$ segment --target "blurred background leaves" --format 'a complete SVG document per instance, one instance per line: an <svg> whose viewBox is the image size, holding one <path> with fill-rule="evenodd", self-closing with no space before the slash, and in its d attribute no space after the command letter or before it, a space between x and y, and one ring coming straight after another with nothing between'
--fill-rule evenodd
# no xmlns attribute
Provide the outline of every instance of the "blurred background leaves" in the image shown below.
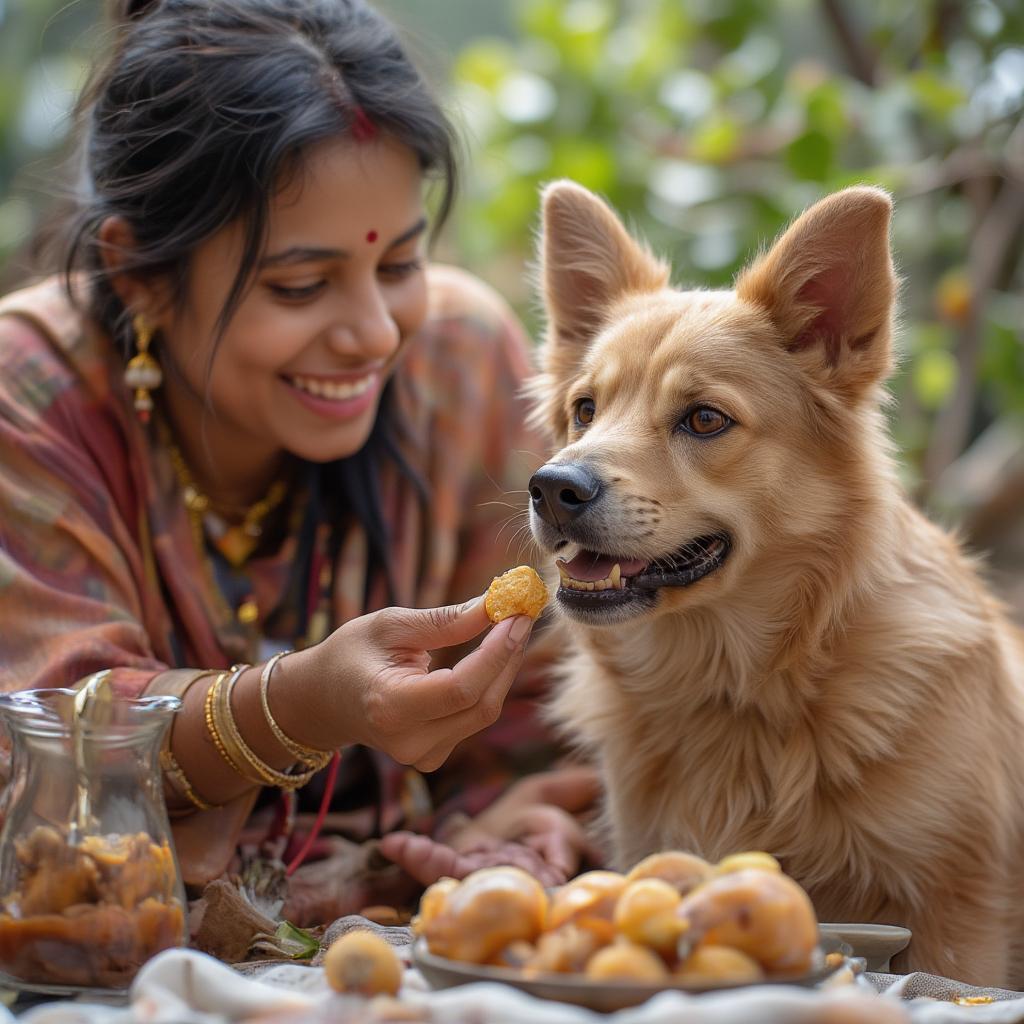
<svg viewBox="0 0 1024 1024"><path fill-rule="evenodd" d="M536 335L540 327L529 274L541 182L568 176L603 194L674 266L680 285L727 287L738 268L802 208L828 192L854 182L872 182L892 190L897 203L893 242L901 279L900 369L893 381L892 423L907 483L919 500L947 521L956 521L973 544L995 550L994 567L1018 607L1024 609L1024 64L1024 5L1017 0L686 0L381 0L450 100L469 150L466 189L439 255L473 268L510 298ZM0 260L6 259L0 282L9 287L24 273L31 235L54 188L49 169L65 144L67 108L86 61L104 41L98 0L0 0Z"/></svg>

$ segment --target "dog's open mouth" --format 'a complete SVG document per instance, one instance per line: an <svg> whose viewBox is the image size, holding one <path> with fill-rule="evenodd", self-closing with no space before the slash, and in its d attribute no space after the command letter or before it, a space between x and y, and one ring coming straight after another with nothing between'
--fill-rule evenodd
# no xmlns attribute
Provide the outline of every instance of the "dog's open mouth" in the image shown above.
<svg viewBox="0 0 1024 1024"><path fill-rule="evenodd" d="M580 551L571 561L555 560L560 574L560 584L557 594L559 601L568 608L595 611L617 608L641 599L652 600L657 590L667 587L686 587L709 575L723 564L730 550L730 539L722 533L695 538L671 556L651 561L621 558L588 550Z"/></svg>

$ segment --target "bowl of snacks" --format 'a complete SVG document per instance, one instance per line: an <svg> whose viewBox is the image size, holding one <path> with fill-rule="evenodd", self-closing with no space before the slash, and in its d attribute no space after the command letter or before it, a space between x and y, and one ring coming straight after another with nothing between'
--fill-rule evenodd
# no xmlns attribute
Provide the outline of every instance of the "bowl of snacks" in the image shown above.
<svg viewBox="0 0 1024 1024"><path fill-rule="evenodd" d="M501 982L541 998L552 999L606 1012L640 1004L664 989L697 992L764 984L819 985L846 964L845 947L834 941L823 944L812 904L801 886L783 873L774 858L762 853L737 854L714 865L682 851L667 851L647 857L627 873L592 870L549 892L528 873L512 866L481 869L462 880L442 879L424 893L414 925L413 961L434 989L482 981Z"/></svg>

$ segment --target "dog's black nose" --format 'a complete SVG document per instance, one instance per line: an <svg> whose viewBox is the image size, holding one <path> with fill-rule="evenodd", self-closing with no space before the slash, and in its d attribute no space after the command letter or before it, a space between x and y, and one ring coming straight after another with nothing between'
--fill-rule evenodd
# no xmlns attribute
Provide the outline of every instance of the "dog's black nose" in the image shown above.
<svg viewBox="0 0 1024 1024"><path fill-rule="evenodd" d="M600 492L600 480L582 464L546 464L532 476L528 485L534 510L544 520L554 526L559 526L578 517Z"/></svg>

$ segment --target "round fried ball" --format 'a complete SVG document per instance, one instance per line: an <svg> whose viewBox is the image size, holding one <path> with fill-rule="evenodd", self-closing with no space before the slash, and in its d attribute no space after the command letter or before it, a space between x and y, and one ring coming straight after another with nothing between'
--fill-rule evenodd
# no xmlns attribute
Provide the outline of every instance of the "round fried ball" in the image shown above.
<svg viewBox="0 0 1024 1024"><path fill-rule="evenodd" d="M769 972L799 973L808 970L818 941L817 920L810 899L798 883L778 871L759 868L748 868L718 876L699 887L681 901L677 913L689 925L686 934L692 941L732 947L748 954Z"/></svg>
<svg viewBox="0 0 1024 1024"><path fill-rule="evenodd" d="M753 983L763 979L764 972L759 964L750 956L737 949L725 946L703 945L697 947L675 972L675 978L684 984L700 987L723 982L732 984Z"/></svg>
<svg viewBox="0 0 1024 1024"><path fill-rule="evenodd" d="M616 904L614 915L614 923L617 930L634 943L654 949L664 957L671 957L687 925L676 913L681 898L676 888L666 881L656 878L642 878L630 883L625 889Z"/></svg>
<svg viewBox="0 0 1024 1024"><path fill-rule="evenodd" d="M467 962L486 963L511 943L520 940L533 942L542 931L548 907L547 895L539 882L522 869L510 866L480 869L470 874L444 897L440 911L421 926L431 952L444 957Z"/></svg>
<svg viewBox="0 0 1024 1024"><path fill-rule="evenodd" d="M637 863L628 873L626 877L630 882L647 878L658 878L674 886L681 896L686 895L710 877L712 872L711 864L694 854L676 850L668 850L652 854Z"/></svg>
<svg viewBox="0 0 1024 1024"><path fill-rule="evenodd" d="M548 591L543 581L532 567L524 565L512 569L493 579L485 595L485 611L492 622L497 623L506 618L517 615L526 615L534 619L538 617L548 600Z"/></svg>
<svg viewBox="0 0 1024 1024"><path fill-rule="evenodd" d="M625 941L621 941L599 950L588 962L585 973L587 977L596 980L615 980L645 982L663 982L668 976L667 968L660 958L649 949Z"/></svg>
<svg viewBox="0 0 1024 1024"><path fill-rule="evenodd" d="M761 851L747 851L728 855L713 866L713 874L718 875L725 874L749 868L756 868L778 872L782 871L781 865L772 855Z"/></svg>
<svg viewBox="0 0 1024 1024"><path fill-rule="evenodd" d="M395 996L400 988L403 970L400 962L392 947L381 937L367 930L355 930L343 935L330 946L324 958L324 970L329 985L337 991L371 996L385 994Z"/></svg>

